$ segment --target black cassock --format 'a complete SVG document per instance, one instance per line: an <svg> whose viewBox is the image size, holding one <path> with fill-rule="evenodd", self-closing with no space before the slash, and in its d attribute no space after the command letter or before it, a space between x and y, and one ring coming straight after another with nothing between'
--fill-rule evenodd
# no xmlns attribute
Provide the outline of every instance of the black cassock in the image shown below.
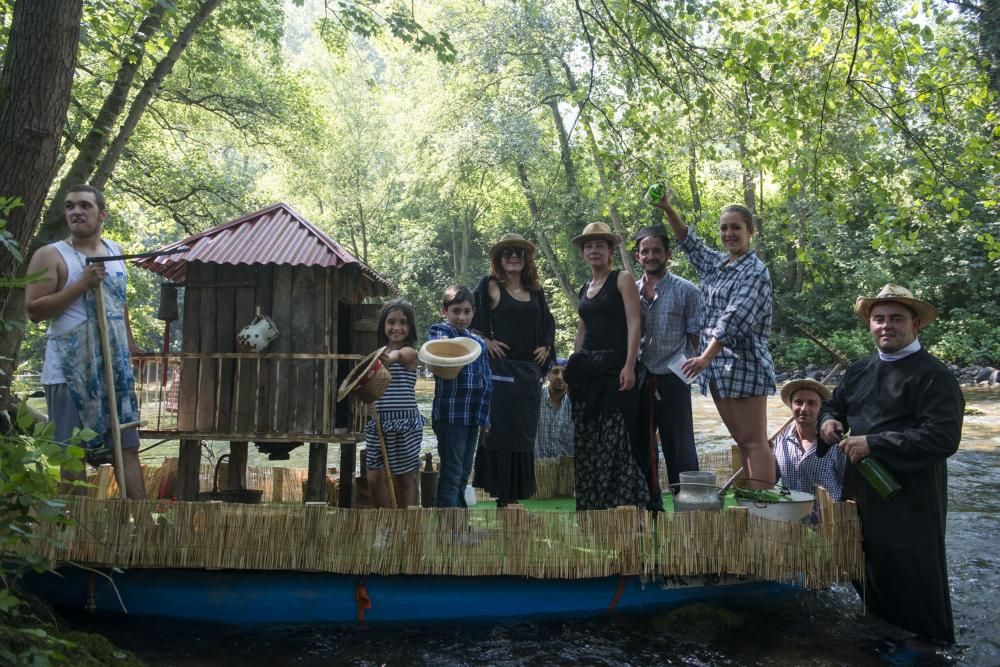
<svg viewBox="0 0 1000 667"><path fill-rule="evenodd" d="M893 501L884 500L865 480L855 466L849 465L845 474L844 499L856 500L861 520L866 568L866 601L872 613L904 629L935 640L954 643L954 628L949 592L945 545L947 498L947 458L958 451L965 403L957 382L946 366L922 349L900 360L883 362L877 354L852 364L830 400L823 402L818 422L837 418L854 435L866 435L871 453L900 481L903 490Z"/></svg>

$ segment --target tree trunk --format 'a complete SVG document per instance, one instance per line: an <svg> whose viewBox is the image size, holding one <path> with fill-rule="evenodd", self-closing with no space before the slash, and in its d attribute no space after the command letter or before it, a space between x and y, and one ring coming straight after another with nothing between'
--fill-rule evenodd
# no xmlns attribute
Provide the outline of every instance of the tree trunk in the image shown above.
<svg viewBox="0 0 1000 667"><path fill-rule="evenodd" d="M0 196L19 197L24 205L13 210L7 219L7 228L23 253L33 234L54 176L63 128L66 118L75 68L82 11L82 0L18 0L14 3L12 19L0 77ZM21 337L20 329L14 328L0 338L6 351L0 362L0 372L4 373L0 382L0 403L5 406ZM0 318L12 322L23 322L23 290L0 289ZM19 270L20 261L8 251L0 250L0 276L12 276Z"/></svg>
<svg viewBox="0 0 1000 667"><path fill-rule="evenodd" d="M539 245L546 260L565 294L575 309L579 304L579 296L571 286L565 272L561 266L552 248L543 226L539 209L530 184L526 167L520 160L517 164L518 174L534 225L538 233Z"/></svg>
<svg viewBox="0 0 1000 667"><path fill-rule="evenodd" d="M585 100L579 104L578 110L581 122L587 136L593 159L605 197L609 200L610 215L614 229L623 239L628 239L631 235L626 235L619 211L614 201L607 173L592 126L588 117L584 114ZM569 91L574 96L578 93L578 88L571 70L566 62L562 62L563 70L565 74ZM624 243L618 247L625 268L631 270L631 258Z"/></svg>
<svg viewBox="0 0 1000 667"><path fill-rule="evenodd" d="M169 49L167 55L160 61L133 101L125 120L114 140L97 168L92 184L99 188L103 188L113 172L122 153L145 111L165 79L172 71L177 62L193 38L222 0L203 0L195 14L191 18Z"/></svg>
<svg viewBox="0 0 1000 667"><path fill-rule="evenodd" d="M119 117L126 107L133 82L145 56L145 43L159 28L166 10L166 3L154 3L149 12L132 37L132 45L122 57L114 83L83 142L79 146L77 154L67 173L62 179L41 224L41 229L46 231L43 235L50 240L53 235L60 236L64 234L64 219L62 203L69 188L75 185L85 183L93 173L99 159L107 146Z"/></svg>
<svg viewBox="0 0 1000 667"><path fill-rule="evenodd" d="M95 168L93 176L90 181L91 185L100 189L104 188L134 131L165 78L171 73L176 63L197 32L204 24L222 0L203 0L197 11L190 19L169 49L167 55L158 62L153 72L133 99L126 116L114 139ZM61 237L63 233L61 221L53 220L47 216L32 244L32 248L36 249Z"/></svg>
<svg viewBox="0 0 1000 667"><path fill-rule="evenodd" d="M689 187L692 199L692 209L693 221L697 221L701 220L702 212L702 206L700 196L700 190L697 177L698 168L697 153L697 148L693 139L689 145L689 154L688 173Z"/></svg>
<svg viewBox="0 0 1000 667"><path fill-rule="evenodd" d="M604 165L595 136L590 123L586 117L582 117L582 123L589 140L592 155L602 188L609 201L610 215L615 232L625 240L632 236L625 233L620 214L614 201ZM631 258L624 242L618 246L624 268L631 271Z"/></svg>

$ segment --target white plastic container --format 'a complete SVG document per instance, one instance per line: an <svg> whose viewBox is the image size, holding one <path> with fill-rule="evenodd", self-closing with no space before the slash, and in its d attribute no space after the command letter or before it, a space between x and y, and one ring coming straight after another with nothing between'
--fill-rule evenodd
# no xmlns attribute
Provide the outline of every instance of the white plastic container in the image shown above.
<svg viewBox="0 0 1000 667"><path fill-rule="evenodd" d="M748 508L751 514L774 520L790 522L808 522L814 501L814 495L792 490L787 500L771 502L762 502L751 500L736 499L739 505Z"/></svg>

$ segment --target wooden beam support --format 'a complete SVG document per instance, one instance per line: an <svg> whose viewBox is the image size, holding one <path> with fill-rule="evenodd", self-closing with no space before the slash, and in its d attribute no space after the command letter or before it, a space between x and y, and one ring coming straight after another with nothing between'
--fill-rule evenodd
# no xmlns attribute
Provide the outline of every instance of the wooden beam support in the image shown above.
<svg viewBox="0 0 1000 667"><path fill-rule="evenodd" d="M309 453L308 474L306 488L305 502L327 502L327 489L326 476L328 447L327 443L319 442L309 443Z"/></svg>
<svg viewBox="0 0 1000 667"><path fill-rule="evenodd" d="M201 440L180 440L177 474L176 497L177 501L196 501L200 487L201 445Z"/></svg>

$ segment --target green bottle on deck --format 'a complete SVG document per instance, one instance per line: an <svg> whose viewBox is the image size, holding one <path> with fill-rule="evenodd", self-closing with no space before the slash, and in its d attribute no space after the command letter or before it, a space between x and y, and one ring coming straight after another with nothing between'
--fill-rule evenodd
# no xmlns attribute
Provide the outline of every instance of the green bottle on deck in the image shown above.
<svg viewBox="0 0 1000 667"><path fill-rule="evenodd" d="M901 492L902 487L893 475L875 458L871 456L867 456L859 461L855 464L858 469L872 487L885 499L890 500L896 497Z"/></svg>
<svg viewBox="0 0 1000 667"><path fill-rule="evenodd" d="M662 182L656 182L649 186L646 193L646 197L648 205L654 205L662 199L665 193L665 184Z"/></svg>

